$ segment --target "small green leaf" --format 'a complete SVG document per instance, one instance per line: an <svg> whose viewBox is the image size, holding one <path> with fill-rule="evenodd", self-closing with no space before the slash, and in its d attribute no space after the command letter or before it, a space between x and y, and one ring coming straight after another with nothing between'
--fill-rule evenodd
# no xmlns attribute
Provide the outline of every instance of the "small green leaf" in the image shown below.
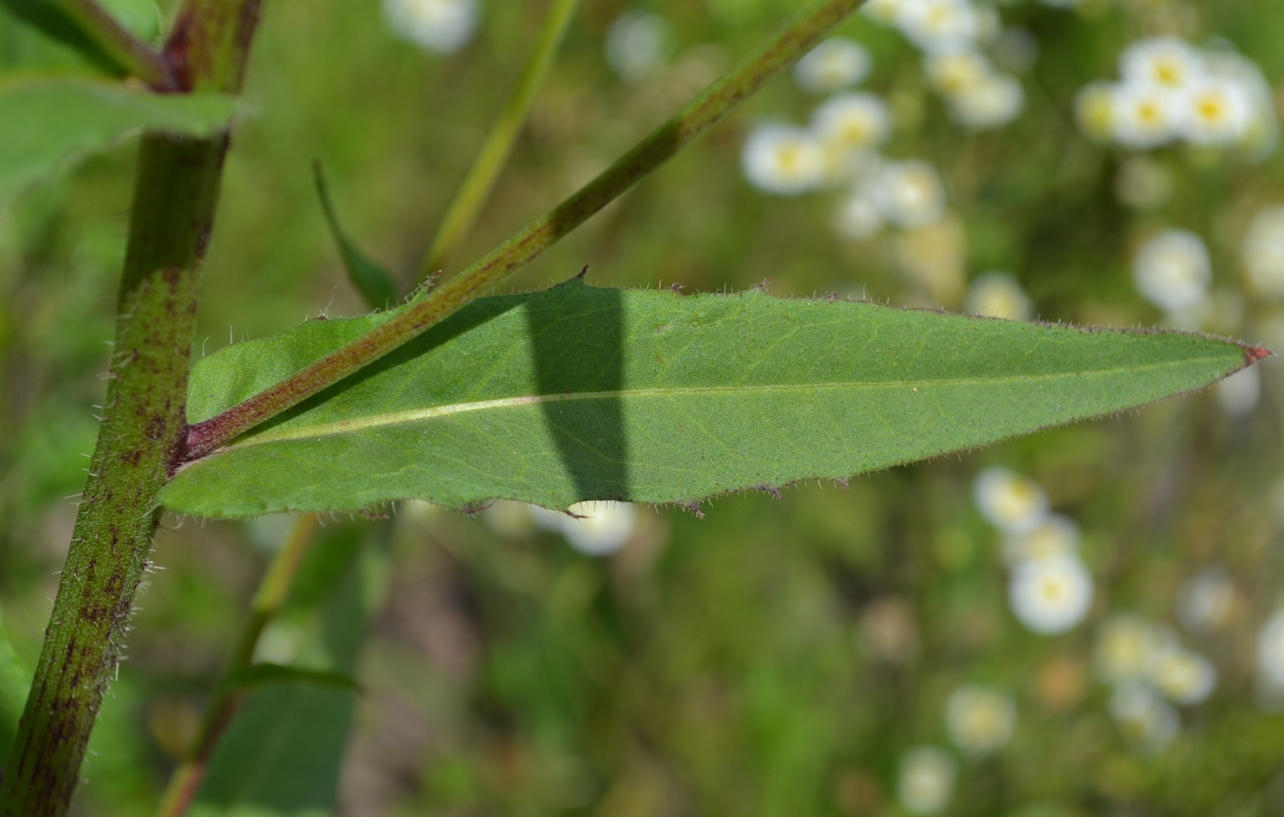
<svg viewBox="0 0 1284 817"><path fill-rule="evenodd" d="M8 127L0 141L0 202L25 185L52 173L71 160L104 147L132 131L147 128L202 136L227 126L238 105L234 97L219 95L163 95L136 90L120 85L73 80L27 80L0 84L0 123L21 123L21 127Z"/></svg>
<svg viewBox="0 0 1284 817"><path fill-rule="evenodd" d="M0 621L0 763L6 762L17 731L17 726L23 710L31 681L31 677L15 653L6 635L2 621Z"/></svg>
<svg viewBox="0 0 1284 817"><path fill-rule="evenodd" d="M293 682L322 687L360 691L360 685L350 676L340 673L300 668L270 663L256 663L241 672L234 674L227 679L227 684L234 689L246 690L289 682Z"/></svg>
<svg viewBox="0 0 1284 817"><path fill-rule="evenodd" d="M292 509L356 509L411 496L458 508L501 496L559 509L588 498L654 503L687 502L734 491L775 487L810 478L840 478L989 443L1054 425L1115 412L1208 384L1243 367L1260 353L1230 342L1184 333L1091 330L888 308L864 302L777 299L761 292L683 297L669 292L592 288L576 280L540 293L481 299L370 367L177 474L161 496L172 510L203 516L238 517ZM274 338L231 346L200 362L191 379L188 410L191 423L212 417L397 313L308 323Z"/></svg>
<svg viewBox="0 0 1284 817"><path fill-rule="evenodd" d="M350 281L358 290L371 308L384 309L396 304L398 299L396 283L390 273L362 253L341 228L333 208L320 163L315 161L313 165L315 183L324 214L331 233L337 245Z"/></svg>

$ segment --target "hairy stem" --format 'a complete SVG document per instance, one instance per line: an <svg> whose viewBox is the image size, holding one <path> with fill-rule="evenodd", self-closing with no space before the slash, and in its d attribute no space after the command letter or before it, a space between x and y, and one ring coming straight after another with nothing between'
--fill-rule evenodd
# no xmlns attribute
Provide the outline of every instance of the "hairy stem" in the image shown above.
<svg viewBox="0 0 1284 817"><path fill-rule="evenodd" d="M125 28L107 11L94 0L58 0L58 5L102 51L122 68L157 90L173 90L174 82L168 64L160 54Z"/></svg>
<svg viewBox="0 0 1284 817"><path fill-rule="evenodd" d="M490 289L580 225L723 118L742 101L813 47L833 26L862 4L862 0L827 0L797 18L756 54L729 72L590 183L457 276L399 309L388 321L273 386L218 415L190 427L184 459L190 461L206 456L245 432L361 369L433 326Z"/></svg>
<svg viewBox="0 0 1284 817"><path fill-rule="evenodd" d="M537 37L535 47L514 90L505 103L500 115L445 215L440 225L419 272L419 281L425 281L449 262L467 236L506 162L522 126L526 120L537 91L542 85L579 0L554 0Z"/></svg>
<svg viewBox="0 0 1284 817"><path fill-rule="evenodd" d="M118 295L114 351L111 358L105 412L64 569L34 678L0 788L0 814L5 817L60 816L67 811L101 701L118 663L134 599L146 567L159 514L158 496L184 440L186 387L195 325L201 260L208 242L228 139L225 132L203 140L148 132L140 144L127 252ZM183 46L165 52L185 85L202 90L237 92L257 16L258 0L189 0L179 15Z"/></svg>
<svg viewBox="0 0 1284 817"><path fill-rule="evenodd" d="M239 708L243 697L231 682L237 675L250 667L260 637L265 627L278 613L288 598L291 588L316 531L317 519L312 513L300 516L285 546L278 552L264 577L253 602L250 617L243 630L228 668L213 699L207 707L200 732L189 755L172 774L158 811L158 817L181 817L188 812L203 781L215 749Z"/></svg>

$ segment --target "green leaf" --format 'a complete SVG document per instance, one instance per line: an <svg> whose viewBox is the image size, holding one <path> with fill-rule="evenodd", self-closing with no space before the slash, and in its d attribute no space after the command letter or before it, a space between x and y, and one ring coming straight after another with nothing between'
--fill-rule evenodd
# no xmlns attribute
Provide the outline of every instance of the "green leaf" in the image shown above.
<svg viewBox="0 0 1284 817"><path fill-rule="evenodd" d="M232 688L246 690L290 682L306 684L322 687L360 691L360 685L350 676L340 673L308 669L271 663L257 663L229 677L226 681Z"/></svg>
<svg viewBox="0 0 1284 817"><path fill-rule="evenodd" d="M734 491L775 487L810 478L842 478L1124 409L1209 384L1265 353L1208 337L1179 333L1091 330L888 308L864 302L778 299L757 291L684 297L665 291L631 291L586 287L578 279L541 293L482 299L363 371L179 473L161 495L166 507L198 516L239 517L289 509L358 509L396 498L416 497L458 508L502 496L558 509L587 498L655 503L687 502ZM189 392L189 421L210 418L395 314L307 323L277 337L228 347L195 367Z"/></svg>
<svg viewBox="0 0 1284 817"><path fill-rule="evenodd" d="M113 76L123 76L123 70L86 35L72 18L49 0L0 0L0 5L11 15L50 39L70 48L100 72Z"/></svg>
<svg viewBox="0 0 1284 817"><path fill-rule="evenodd" d="M314 162L313 167L315 184L328 227L337 245L350 281L358 290L371 308L382 309L396 304L398 300L397 288L393 278L389 272L362 253L341 228L333 207L320 163Z"/></svg>
<svg viewBox="0 0 1284 817"><path fill-rule="evenodd" d="M25 704L31 680L31 676L22 664L11 645L0 620L0 763L6 762L16 734L18 722Z"/></svg>
<svg viewBox="0 0 1284 817"><path fill-rule="evenodd" d="M145 128L202 136L227 126L238 105L234 97L218 95L160 95L111 84L72 80L30 80L0 84L0 122L22 123L21 127L9 128L0 143L0 202L28 183L54 172L69 161L105 147L130 132Z"/></svg>

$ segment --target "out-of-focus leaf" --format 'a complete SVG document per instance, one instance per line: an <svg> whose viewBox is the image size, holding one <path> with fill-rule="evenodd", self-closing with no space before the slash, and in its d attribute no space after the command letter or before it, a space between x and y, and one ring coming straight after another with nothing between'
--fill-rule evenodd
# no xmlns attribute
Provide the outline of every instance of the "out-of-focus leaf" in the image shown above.
<svg viewBox="0 0 1284 817"><path fill-rule="evenodd" d="M236 109L236 98L222 95L160 95L112 84L70 80L29 80L0 84L0 201L21 187L53 172L73 158L104 147L126 134L144 128L203 136L227 125Z"/></svg>
<svg viewBox="0 0 1284 817"><path fill-rule="evenodd" d="M114 76L122 76L125 72L85 34L77 23L56 5L48 0L0 0L0 5L13 16L50 38L73 49L100 72Z"/></svg>
<svg viewBox="0 0 1284 817"><path fill-rule="evenodd" d="M1245 366L1256 353L1231 342L1191 334L1092 330L892 309L864 302L777 299L761 292L683 297L667 292L591 288L576 280L540 293L482 299L359 374L179 473L162 494L168 508L200 516L237 517L291 509L322 510L362 508L396 498L413 497L458 507L502 496L557 508L588 498L679 503L756 487L771 488L807 478L841 478L1128 408L1205 385ZM233 346L201 361L192 375L188 411L192 423L215 415L387 319L377 316L309 323L274 338Z"/></svg>
<svg viewBox="0 0 1284 817"><path fill-rule="evenodd" d="M0 762L6 762L16 734L18 722L25 704L31 680L31 676L19 660L10 643L0 619Z"/></svg>
<svg viewBox="0 0 1284 817"><path fill-rule="evenodd" d="M369 258L353 243L340 226L331 201L320 163L315 161L313 167L316 188L329 229L337 245L349 279L372 308L388 308L398 301L397 287L391 274Z"/></svg>
<svg viewBox="0 0 1284 817"><path fill-rule="evenodd" d="M313 614L321 617L320 642L311 653L323 655L328 671L258 664L246 674L252 690L214 754L209 772L191 814L198 816L327 814L334 809L338 775L358 694L351 676L366 629L370 609L362 576L369 560L379 558L378 548L359 548L369 527L344 526L321 538L308 554L285 612L289 615Z"/></svg>
<svg viewBox="0 0 1284 817"><path fill-rule="evenodd" d="M360 687L354 679L345 674L294 667L271 663L256 663L242 672L232 675L228 680L229 685L237 689L245 690L289 682L305 684L320 687L360 691Z"/></svg>

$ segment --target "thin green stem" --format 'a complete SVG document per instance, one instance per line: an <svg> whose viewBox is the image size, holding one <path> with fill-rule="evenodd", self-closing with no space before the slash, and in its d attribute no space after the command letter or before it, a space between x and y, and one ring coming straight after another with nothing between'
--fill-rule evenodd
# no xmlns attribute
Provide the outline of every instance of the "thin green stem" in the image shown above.
<svg viewBox="0 0 1284 817"><path fill-rule="evenodd" d="M500 115L445 215L423 262L418 278L420 282L426 281L448 263L466 238L505 164L523 124L526 120L537 92L542 85L579 0L554 0L539 32L534 49L513 92L506 101Z"/></svg>
<svg viewBox="0 0 1284 817"><path fill-rule="evenodd" d="M262 632L284 605L315 534L317 523L316 515L305 514L300 516L283 548L276 555L263 578L252 605L250 616L240 636L237 647L212 701L207 707L200 731L189 755L173 772L159 806L158 817L181 817L188 812L204 779L215 749L240 706L243 696L231 681L250 666Z"/></svg>
<svg viewBox="0 0 1284 817"><path fill-rule="evenodd" d="M4 817L61 817L68 809L98 710L118 663L134 599L146 568L161 510L157 498L184 443L187 381L194 336L201 266L213 221L228 138L226 132L200 139L145 132L140 147L126 256L118 296L115 341L102 423L67 558L35 674L0 788L0 814ZM180 24L164 51L181 86L228 93L239 91L260 0L188 0L179 16Z"/></svg>
<svg viewBox="0 0 1284 817"><path fill-rule="evenodd" d="M813 47L835 25L862 4L862 0L826 0L793 21L759 51L723 77L586 186L454 278L413 300L371 331L236 406L189 429L185 462L204 457L256 426L363 368L436 324L481 295L565 236L726 116L736 106Z"/></svg>
<svg viewBox="0 0 1284 817"><path fill-rule="evenodd" d="M84 34L119 66L157 90L171 90L174 86L174 81L165 58L126 29L107 11L94 0L57 0L59 6L79 27Z"/></svg>

